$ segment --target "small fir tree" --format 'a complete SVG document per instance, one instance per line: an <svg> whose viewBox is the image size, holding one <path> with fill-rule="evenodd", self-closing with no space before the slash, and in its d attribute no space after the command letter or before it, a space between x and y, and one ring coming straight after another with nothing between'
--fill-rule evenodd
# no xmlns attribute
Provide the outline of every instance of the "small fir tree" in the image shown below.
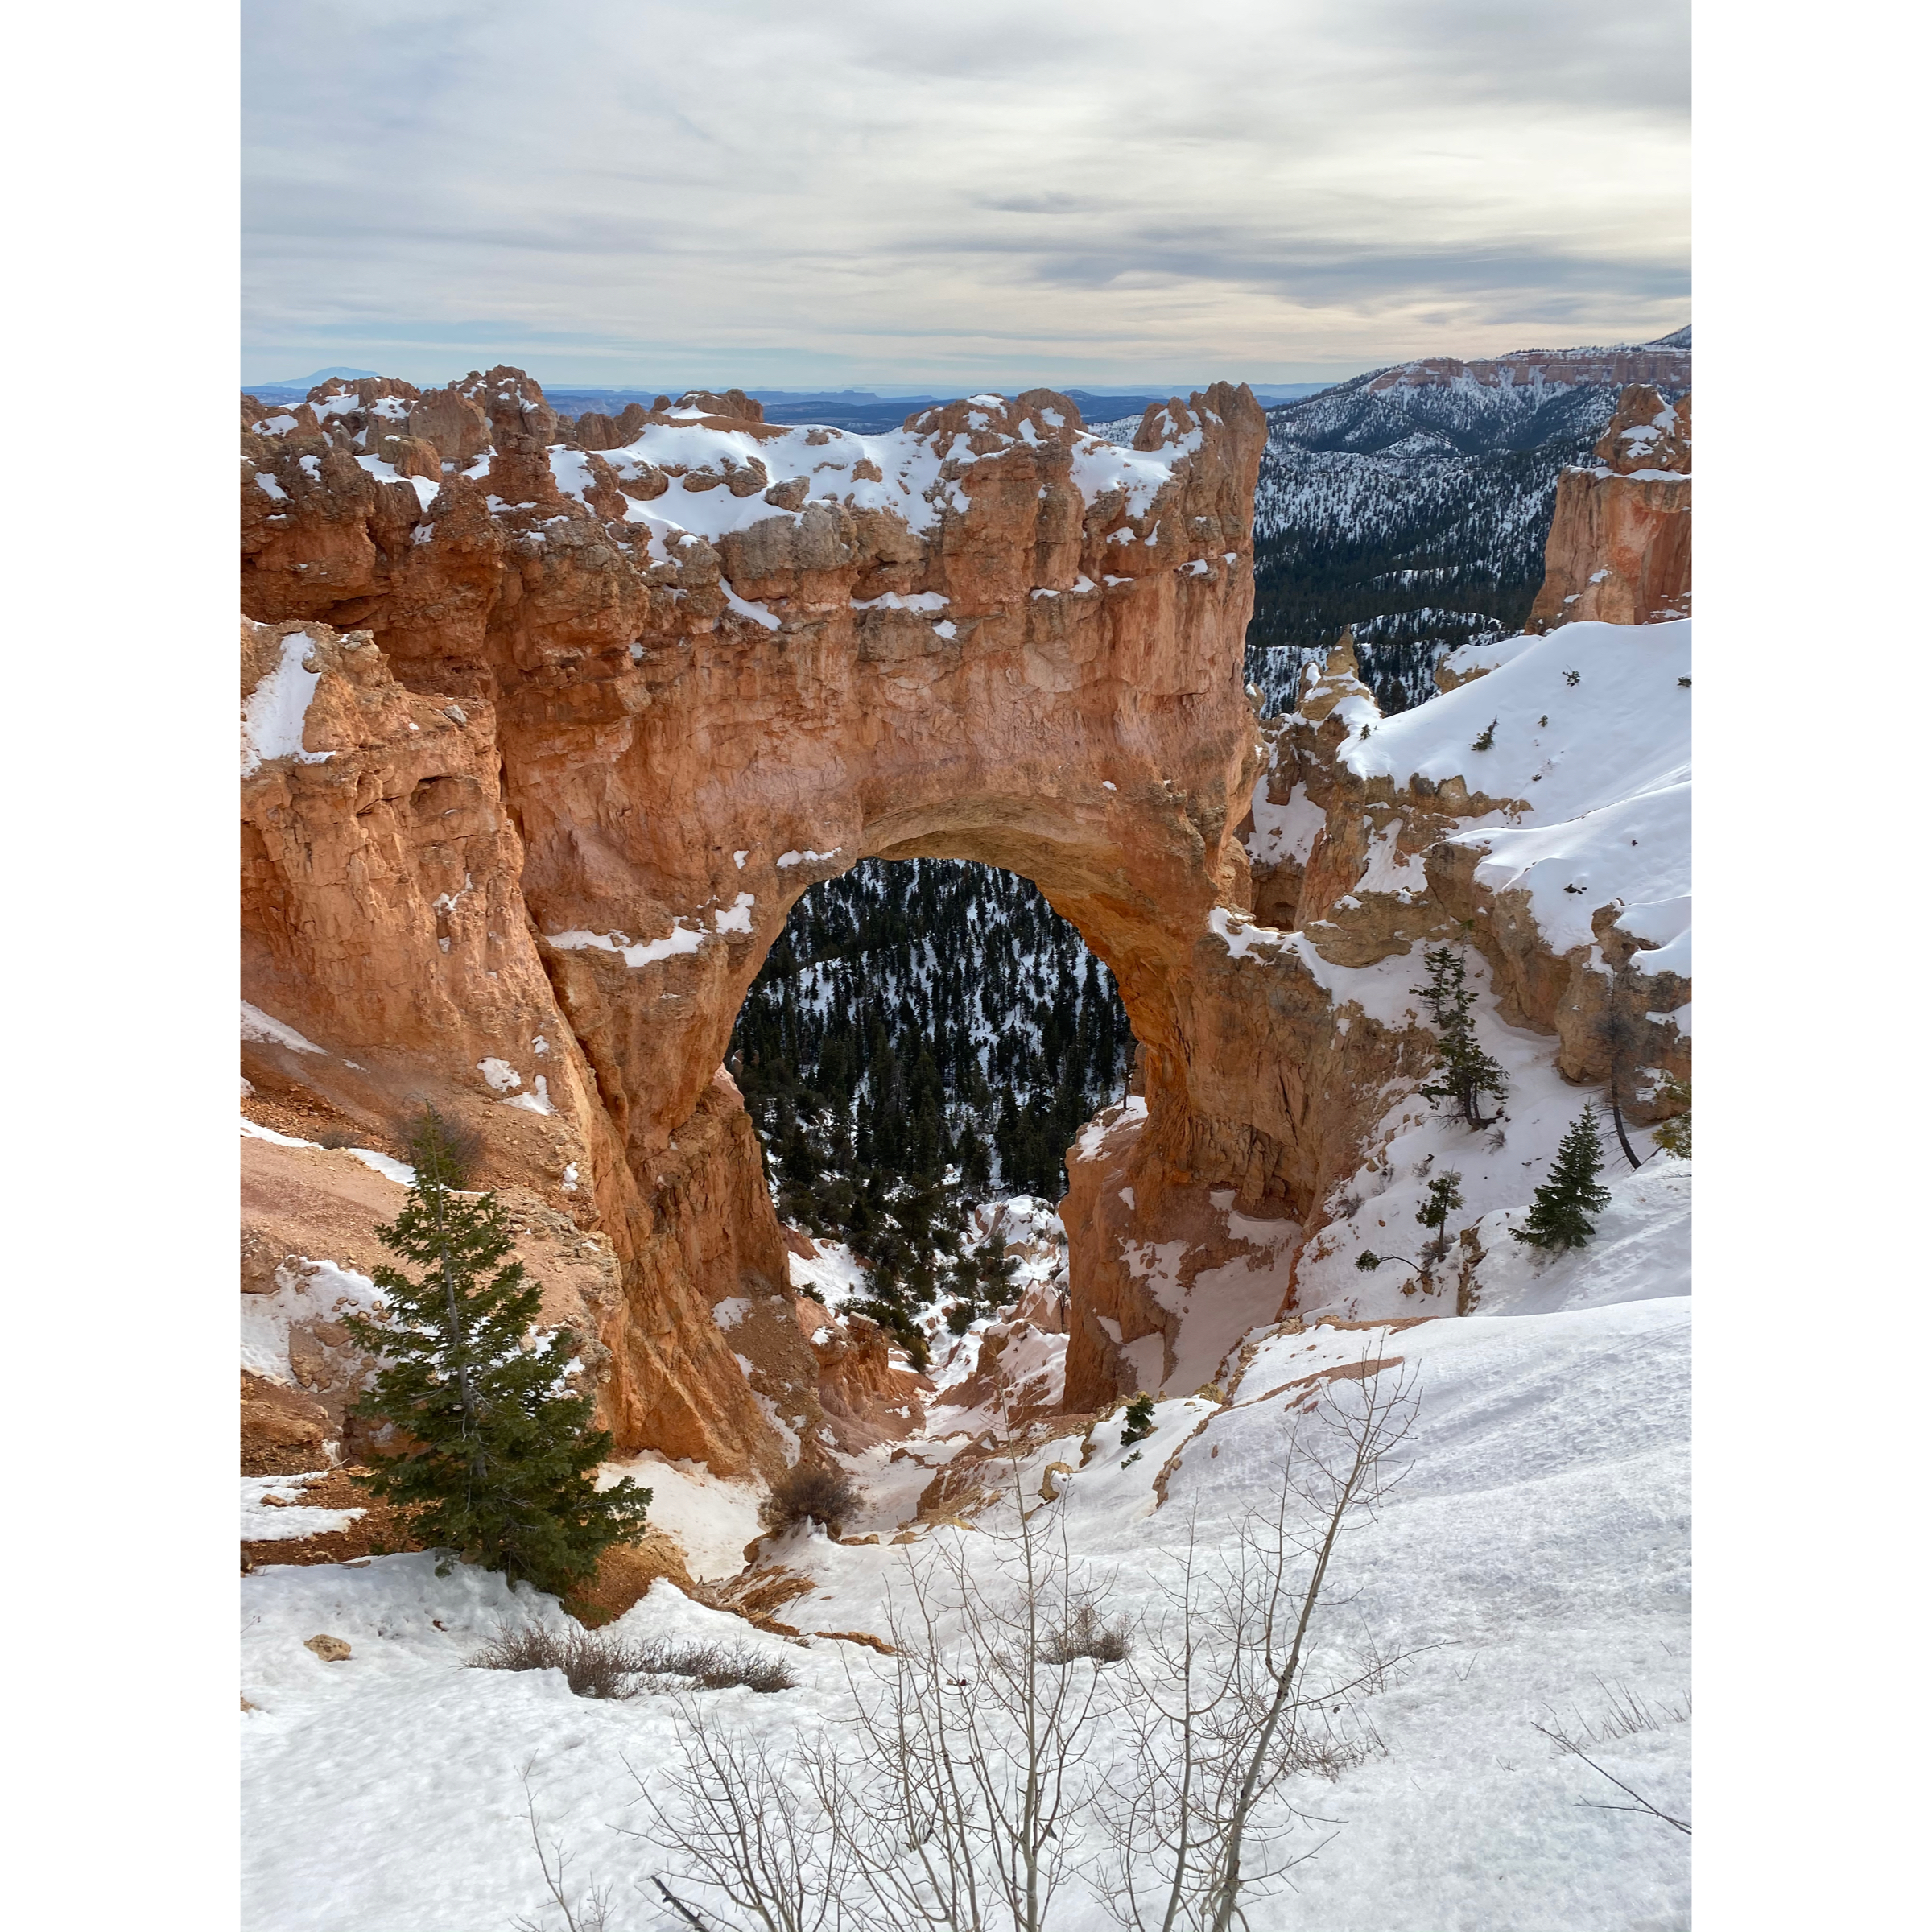
<svg viewBox="0 0 1932 1932"><path fill-rule="evenodd" d="M1423 1205L1416 1214L1418 1222L1430 1231L1430 1239L1423 1249L1425 1258L1432 1265L1447 1257L1449 1242L1446 1225L1451 1212L1463 1205L1459 1172L1451 1170L1431 1179Z"/></svg>
<svg viewBox="0 0 1932 1932"><path fill-rule="evenodd" d="M1600 1212L1611 1199L1609 1191L1597 1181L1604 1162L1594 1106L1587 1105L1564 1135L1547 1181L1535 1190L1526 1227L1510 1229L1513 1238L1551 1252L1562 1252L1583 1246L1596 1232L1591 1216Z"/></svg>
<svg viewBox="0 0 1932 1932"><path fill-rule="evenodd" d="M1426 986L1411 989L1428 1005L1437 1034L1436 1065L1433 1077L1418 1088L1422 1095L1433 1102L1451 1101L1473 1131L1492 1125L1497 1116L1484 1117L1483 1096L1492 1095L1500 1102L1507 1091L1507 1080L1499 1063L1481 1049L1476 1039L1472 1013L1476 995L1468 985L1466 963L1458 953L1447 946L1430 949L1422 956L1428 977Z"/></svg>
<svg viewBox="0 0 1932 1932"><path fill-rule="evenodd" d="M1121 1440L1123 1447L1139 1441L1153 1433L1154 1402L1150 1395L1142 1393L1137 1394L1129 1405L1125 1412L1125 1422Z"/></svg>
<svg viewBox="0 0 1932 1932"><path fill-rule="evenodd" d="M609 1433L592 1429L592 1401L563 1392L576 1341L566 1329L539 1348L526 1344L540 1311L541 1290L518 1261L500 1265L513 1245L505 1209L493 1194L463 1195L460 1141L448 1124L429 1106L407 1142L417 1176L394 1222L377 1230L386 1247L420 1269L419 1279L386 1263L372 1274L386 1300L379 1317L345 1316L344 1324L361 1345L385 1360L357 1413L398 1430L407 1445L353 1480L373 1493L414 1509L413 1528L426 1543L444 1551L440 1574L456 1558L560 1594L590 1577L605 1547L634 1538L643 1528L651 1493L627 1478L600 1492L594 1474L612 1446Z"/></svg>

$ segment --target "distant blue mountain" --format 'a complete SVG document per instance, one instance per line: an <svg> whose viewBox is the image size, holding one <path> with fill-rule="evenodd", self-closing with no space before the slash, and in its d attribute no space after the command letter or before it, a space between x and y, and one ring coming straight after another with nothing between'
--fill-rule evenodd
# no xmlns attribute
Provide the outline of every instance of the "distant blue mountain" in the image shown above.
<svg viewBox="0 0 1932 1932"><path fill-rule="evenodd" d="M337 365L319 369L303 378L242 384L243 390L265 400L300 399L315 386L334 379L352 381L378 376L381 371Z"/></svg>

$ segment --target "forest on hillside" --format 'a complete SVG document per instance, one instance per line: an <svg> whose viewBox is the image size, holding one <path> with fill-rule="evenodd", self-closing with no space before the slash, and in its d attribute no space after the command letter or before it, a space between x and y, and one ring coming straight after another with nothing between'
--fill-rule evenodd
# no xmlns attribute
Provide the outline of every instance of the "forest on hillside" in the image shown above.
<svg viewBox="0 0 1932 1932"><path fill-rule="evenodd" d="M733 1034L729 1062L761 1137L779 1213L796 1226L847 1242L870 1269L871 1312L922 1355L913 1315L939 1298L950 1302L957 1329L997 1301L1005 1278L1000 1257L964 1243L968 1215L980 1201L1023 1193L1055 1202L1065 1191L1064 1154L1084 1121L1125 1092L1135 1044L1111 976L1028 881L965 861L865 861L803 896L749 992Z"/></svg>

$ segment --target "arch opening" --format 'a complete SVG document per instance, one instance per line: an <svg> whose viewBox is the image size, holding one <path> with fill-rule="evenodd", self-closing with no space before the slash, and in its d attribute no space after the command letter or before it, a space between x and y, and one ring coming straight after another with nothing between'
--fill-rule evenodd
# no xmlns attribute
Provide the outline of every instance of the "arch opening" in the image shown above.
<svg viewBox="0 0 1932 1932"><path fill-rule="evenodd" d="M803 893L765 957L737 1013L727 1059L764 1150L768 1187L782 1220L851 1257L855 1274L847 1301L889 1328L918 1361L941 1319L957 1334L1010 1295L993 1224L996 1204L1025 1195L1049 1208L1067 1192L1067 1158L1075 1136L1096 1113L1122 1100L1133 1079L1137 1040L1111 972L1029 879L1003 868L959 859L866 860Z"/></svg>

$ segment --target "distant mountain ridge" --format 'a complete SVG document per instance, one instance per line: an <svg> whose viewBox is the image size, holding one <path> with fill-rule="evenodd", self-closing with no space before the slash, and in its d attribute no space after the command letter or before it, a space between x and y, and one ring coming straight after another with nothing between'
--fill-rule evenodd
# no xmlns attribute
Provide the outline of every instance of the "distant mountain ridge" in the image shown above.
<svg viewBox="0 0 1932 1932"><path fill-rule="evenodd" d="M263 401L293 403L305 400L310 389L332 380L354 381L378 377L378 370L333 365L312 372L308 377L243 385L244 393L253 394Z"/></svg>
<svg viewBox="0 0 1932 1932"><path fill-rule="evenodd" d="M1354 628L1362 675L1388 712L1404 709L1430 694L1435 664L1451 649L1480 636L1521 629L1539 586L1557 481L1565 466L1583 461L1611 419L1622 386L1642 381L1673 399L1692 384L1689 325L1652 343L1523 351L1471 361L1430 357L1363 374L1306 398L1273 408L1257 493L1255 613L1248 634L1248 678L1262 688L1270 711L1288 708L1303 663L1323 655L1344 628Z"/></svg>
<svg viewBox="0 0 1932 1932"><path fill-rule="evenodd" d="M753 387L745 392L762 404L766 421L783 424L821 425L861 434L880 434L898 429L910 415L927 407L959 398L962 391L883 394L866 390L799 390ZM1077 387L1059 390L1078 406L1084 423L1096 427L1136 427L1147 407L1205 386L1197 383L1142 390L1096 391ZM656 393L650 390L554 386L544 392L554 407L570 415L592 411L616 415L630 402L649 405ZM1316 394L1323 385L1251 385L1264 402ZM1019 394L1026 386L1057 386L1044 383L1005 390L1004 394Z"/></svg>

